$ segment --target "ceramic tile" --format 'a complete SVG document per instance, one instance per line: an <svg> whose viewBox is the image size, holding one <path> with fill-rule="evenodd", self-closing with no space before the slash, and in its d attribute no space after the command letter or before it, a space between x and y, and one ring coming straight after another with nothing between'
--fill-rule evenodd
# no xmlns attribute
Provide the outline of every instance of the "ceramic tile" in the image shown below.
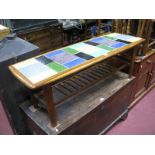
<svg viewBox="0 0 155 155"><path fill-rule="evenodd" d="M99 45L100 44L90 41L86 41L88 42L84 42L84 43L95 46Z"/></svg>
<svg viewBox="0 0 155 155"><path fill-rule="evenodd" d="M102 45L100 45L96 46L106 50L111 51L115 49L113 48L108 46Z"/></svg>
<svg viewBox="0 0 155 155"><path fill-rule="evenodd" d="M86 44L86 45L78 48L77 50L79 50L79 51L89 55L94 52L96 52L100 50L101 49L95 46L89 45Z"/></svg>
<svg viewBox="0 0 155 155"><path fill-rule="evenodd" d="M68 47L76 50L78 49L76 48L82 47L86 45L85 43L79 43L75 44Z"/></svg>
<svg viewBox="0 0 155 155"><path fill-rule="evenodd" d="M127 44L120 42L118 42L118 43L111 46L113 48L120 48L126 45L127 45Z"/></svg>
<svg viewBox="0 0 155 155"><path fill-rule="evenodd" d="M59 72L63 71L67 69L68 68L58 63L54 62L51 63L50 62L47 66L51 68L53 70L57 72Z"/></svg>
<svg viewBox="0 0 155 155"><path fill-rule="evenodd" d="M36 63L29 65L19 69L19 70L24 76L28 77L37 76L35 75L42 73L40 72L44 72L50 69L45 65L39 62L36 62Z"/></svg>
<svg viewBox="0 0 155 155"><path fill-rule="evenodd" d="M64 53L64 51L60 50L55 50L57 51L50 52L44 55L45 57L50 58L57 55Z"/></svg>
<svg viewBox="0 0 155 155"><path fill-rule="evenodd" d="M50 58L52 60L55 62L60 63L58 64L63 64L67 63L76 59L78 59L78 57L72 54L70 54L66 52L65 52L61 54L60 53L57 57L57 55Z"/></svg>
<svg viewBox="0 0 155 155"><path fill-rule="evenodd" d="M107 39L108 40L104 40L100 45L108 46L111 47L113 45L117 44L118 42L113 40Z"/></svg>
<svg viewBox="0 0 155 155"><path fill-rule="evenodd" d="M99 50L101 51L91 53L91 56L96 57L98 57L102 55L108 55L106 54L110 51L103 49Z"/></svg>
<svg viewBox="0 0 155 155"><path fill-rule="evenodd" d="M16 64L13 66L17 69L19 69L29 65L31 65L38 62L36 59L32 58L33 59L29 59Z"/></svg>
<svg viewBox="0 0 155 155"><path fill-rule="evenodd" d="M117 36L121 34L118 33L112 33L105 36L114 37L115 38Z"/></svg>
<svg viewBox="0 0 155 155"><path fill-rule="evenodd" d="M80 64L85 63L83 62L87 61L81 58L80 58L78 59L77 59L71 62L64 64L66 67L71 68Z"/></svg>
<svg viewBox="0 0 155 155"><path fill-rule="evenodd" d="M58 73L54 71L55 70L50 69L39 73L36 75L30 77L29 80L33 83L35 84L36 83L50 77Z"/></svg>
<svg viewBox="0 0 155 155"><path fill-rule="evenodd" d="M94 57L84 53L81 52L75 55L86 60L90 60L90 59L94 58Z"/></svg>
<svg viewBox="0 0 155 155"><path fill-rule="evenodd" d="M109 36L105 36L105 38L112 40L116 40L116 38L114 37Z"/></svg>
<svg viewBox="0 0 155 155"><path fill-rule="evenodd" d="M96 38L90 39L91 42L100 43L107 38L103 37L98 37Z"/></svg>
<svg viewBox="0 0 155 155"><path fill-rule="evenodd" d="M132 43L131 42L119 39L118 39L115 41L122 42L128 44Z"/></svg>
<svg viewBox="0 0 155 155"><path fill-rule="evenodd" d="M137 37L133 37L129 39L126 41L134 42L138 41L142 38Z"/></svg>
<svg viewBox="0 0 155 155"><path fill-rule="evenodd" d="M64 48L63 50L71 54L76 54L80 52L76 50L71 48Z"/></svg>
<svg viewBox="0 0 155 155"><path fill-rule="evenodd" d="M45 56L41 56L36 58L35 59L42 63L46 65L47 64L52 62L52 60L45 57Z"/></svg>
<svg viewBox="0 0 155 155"><path fill-rule="evenodd" d="M131 38L133 37L129 35L125 35L119 34L121 35L116 36L117 39L126 40L130 39Z"/></svg>

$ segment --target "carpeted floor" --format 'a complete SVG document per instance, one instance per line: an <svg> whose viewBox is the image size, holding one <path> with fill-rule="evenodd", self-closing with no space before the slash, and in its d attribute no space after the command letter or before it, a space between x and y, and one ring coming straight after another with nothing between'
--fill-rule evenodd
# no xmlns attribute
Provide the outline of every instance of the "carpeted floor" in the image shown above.
<svg viewBox="0 0 155 155"><path fill-rule="evenodd" d="M0 102L0 135L12 135L13 134L13 130L12 130L9 122L6 114L3 108L1 101Z"/></svg>
<svg viewBox="0 0 155 155"><path fill-rule="evenodd" d="M122 121L117 124L108 132L107 131L107 135L154 135L155 133L155 87L153 90L149 92L146 96L137 103L129 112L128 118L124 121Z"/></svg>

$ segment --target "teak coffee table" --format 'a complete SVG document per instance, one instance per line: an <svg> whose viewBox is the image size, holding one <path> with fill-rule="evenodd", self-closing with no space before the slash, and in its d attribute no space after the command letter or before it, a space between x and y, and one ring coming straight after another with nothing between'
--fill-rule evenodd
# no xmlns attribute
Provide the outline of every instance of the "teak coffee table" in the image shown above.
<svg viewBox="0 0 155 155"><path fill-rule="evenodd" d="M55 127L57 124L56 114L51 87L57 82L67 77L94 65L113 56L115 56L132 48L134 48L132 55L132 58L130 64L129 78L131 77L134 63L134 59L137 51L137 47L144 42L144 39L142 38L122 34L114 33L109 34L97 37L81 42L59 49L43 54L9 66L10 70L17 79L21 81L24 85L31 89L35 89L42 88L46 103L48 112L51 122L52 127ZM38 106L34 104L36 108Z"/></svg>

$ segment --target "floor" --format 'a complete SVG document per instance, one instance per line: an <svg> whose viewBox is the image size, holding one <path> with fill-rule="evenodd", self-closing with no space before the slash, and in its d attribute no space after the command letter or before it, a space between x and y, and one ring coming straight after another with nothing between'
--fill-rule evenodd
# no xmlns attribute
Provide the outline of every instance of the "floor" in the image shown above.
<svg viewBox="0 0 155 155"><path fill-rule="evenodd" d="M155 88L151 91L133 107L129 113L128 118L124 121L122 121L118 123L108 132L107 131L107 135L150 135L155 134ZM8 121L1 103L0 104L0 135L5 134L13 134L13 132Z"/></svg>
<svg viewBox="0 0 155 155"><path fill-rule="evenodd" d="M5 134L9 135L13 135L13 131L11 127L10 123L7 116L5 112L2 104L0 100L0 135L7 135Z"/></svg>
<svg viewBox="0 0 155 155"><path fill-rule="evenodd" d="M132 108L129 113L128 118L124 121L122 121L115 125L107 134L108 135L154 135L155 133L155 88L151 91Z"/></svg>

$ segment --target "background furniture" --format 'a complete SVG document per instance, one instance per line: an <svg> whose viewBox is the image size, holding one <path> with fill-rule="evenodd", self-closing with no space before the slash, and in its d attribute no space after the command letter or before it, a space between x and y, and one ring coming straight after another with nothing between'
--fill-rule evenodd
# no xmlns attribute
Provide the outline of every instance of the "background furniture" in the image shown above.
<svg viewBox="0 0 155 155"><path fill-rule="evenodd" d="M8 68L8 66L12 64L40 54L39 48L36 46L24 40L19 38L14 35L10 35L8 36L2 40L0 40L0 95L3 99L3 103L5 104L9 114L10 114L13 121L13 123L16 129L16 133L21 134L25 133L24 125L20 114L19 107L19 103L24 100L29 98L30 93L29 90L16 80L12 75Z"/></svg>
<svg viewBox="0 0 155 155"><path fill-rule="evenodd" d="M8 26L11 30L12 33L16 33L18 37L19 37L32 43L38 46L42 52L47 52L47 51L62 47L63 45L63 39L62 24L59 23L57 19L10 19L6 20L2 20L1 23Z"/></svg>
<svg viewBox="0 0 155 155"><path fill-rule="evenodd" d="M155 77L154 68L155 58L154 43L154 36L155 30L154 28L155 24L154 20L146 19L142 19L140 20L114 20L113 25L113 30L117 30L115 31L120 32L127 34L132 34L136 36L141 37L146 39L144 44L142 48L141 46L141 51L140 49L136 49L138 50L137 52L139 56L137 56L134 62L135 63L134 68L133 74L136 78L135 80L135 84L132 93L133 95L131 104L130 104L129 108L133 107L137 102L140 99L146 94L154 87ZM125 53L122 57L124 60L129 61L130 61L131 57L129 53L127 54Z"/></svg>
<svg viewBox="0 0 155 155"><path fill-rule="evenodd" d="M133 91L133 98L132 102L130 106L130 108L135 105L140 98L141 98L152 89L155 85L155 52L153 51L151 51L144 56L136 60L135 61L134 74L132 74L136 77L135 84Z"/></svg>

